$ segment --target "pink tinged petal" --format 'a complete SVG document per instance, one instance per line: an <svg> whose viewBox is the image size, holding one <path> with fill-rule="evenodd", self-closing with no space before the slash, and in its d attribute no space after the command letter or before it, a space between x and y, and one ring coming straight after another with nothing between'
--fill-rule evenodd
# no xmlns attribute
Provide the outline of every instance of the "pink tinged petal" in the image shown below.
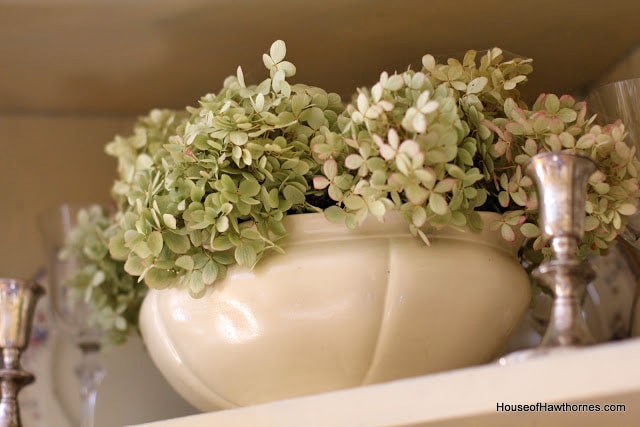
<svg viewBox="0 0 640 427"><path fill-rule="evenodd" d="M489 229L492 231L497 231L502 225L503 224L502 221L498 220L496 221L494 221L490 224Z"/></svg>
<svg viewBox="0 0 640 427"><path fill-rule="evenodd" d="M494 149L497 154L501 156L506 152L508 144L507 142L501 139L497 141L494 145Z"/></svg>
<svg viewBox="0 0 640 427"><path fill-rule="evenodd" d="M345 158L345 166L349 169L354 170L359 168L363 164L364 160L359 154L351 154Z"/></svg>
<svg viewBox="0 0 640 427"><path fill-rule="evenodd" d="M395 129L394 130L393 128L389 130L388 135L388 141L389 143L392 147L397 149L399 145L400 140L398 135Z"/></svg>
<svg viewBox="0 0 640 427"><path fill-rule="evenodd" d="M499 202L502 207L508 207L509 203L509 195L508 193L503 191L504 192L500 192L498 196Z"/></svg>
<svg viewBox="0 0 640 427"><path fill-rule="evenodd" d="M514 242L516 239L516 235L514 231L509 225L505 224L504 223L501 227L501 235L505 241L510 242Z"/></svg>
<svg viewBox="0 0 640 427"><path fill-rule="evenodd" d="M585 217L584 225L585 229L585 231L592 231L596 229L600 226L600 221L596 218L590 215Z"/></svg>
<svg viewBox="0 0 640 427"><path fill-rule="evenodd" d="M448 178L441 181L435 186L434 191L438 193L446 193L451 191L455 186L457 181L452 178Z"/></svg>
<svg viewBox="0 0 640 427"><path fill-rule="evenodd" d="M395 157L396 151L388 145L382 145L380 148L380 153L382 157L386 160L391 160Z"/></svg>
<svg viewBox="0 0 640 427"><path fill-rule="evenodd" d="M316 176L313 178L313 182L314 188L320 190L320 189L324 189L329 186L330 182L326 177L322 176Z"/></svg>
<svg viewBox="0 0 640 427"><path fill-rule="evenodd" d="M375 142L378 147L381 147L384 143L382 139L379 135L375 134L372 137L373 141Z"/></svg>
<svg viewBox="0 0 640 427"><path fill-rule="evenodd" d="M404 140L400 146L399 151L400 152L404 153L411 157L418 155L420 152L420 147L418 143L412 140Z"/></svg>
<svg viewBox="0 0 640 427"><path fill-rule="evenodd" d="M575 104L575 100L571 95L565 94L559 98L559 100L563 107L564 106L572 106Z"/></svg>
<svg viewBox="0 0 640 427"><path fill-rule="evenodd" d="M534 210L538 208L538 203L537 198L529 198L526 203L525 207L528 209Z"/></svg>

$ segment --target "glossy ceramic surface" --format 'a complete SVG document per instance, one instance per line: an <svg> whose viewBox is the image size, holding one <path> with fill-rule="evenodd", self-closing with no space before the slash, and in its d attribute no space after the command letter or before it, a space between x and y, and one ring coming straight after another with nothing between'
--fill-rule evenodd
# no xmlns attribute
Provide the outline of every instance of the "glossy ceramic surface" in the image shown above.
<svg viewBox="0 0 640 427"><path fill-rule="evenodd" d="M385 381L488 362L499 354L527 307L530 296L528 277L516 259L516 245L507 244L495 233L487 231L480 234L451 229L430 233L431 246L427 246L408 232L406 222L399 216L388 217L383 225L372 219L353 231L326 221L321 213L289 216L285 225L290 235L284 246L286 255L273 254L263 259L253 271L235 267L201 299L192 299L187 292L177 289L151 291L143 304L140 321L144 339L153 360L171 384L186 400L203 411L239 406ZM487 213L486 220L496 219Z"/></svg>

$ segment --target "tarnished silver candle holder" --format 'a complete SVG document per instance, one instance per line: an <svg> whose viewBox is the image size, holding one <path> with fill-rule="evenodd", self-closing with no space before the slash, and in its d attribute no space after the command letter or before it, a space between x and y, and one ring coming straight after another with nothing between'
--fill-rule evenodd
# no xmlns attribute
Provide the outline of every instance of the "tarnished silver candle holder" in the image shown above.
<svg viewBox="0 0 640 427"><path fill-rule="evenodd" d="M22 387L34 381L34 375L22 369L20 362L20 358L23 351L28 345L31 333L31 329L35 308L38 300L44 293L44 289L34 281L4 278L0 278L0 350L1 354L0 377L0 427L21 427L20 412L17 396Z"/></svg>
<svg viewBox="0 0 640 427"><path fill-rule="evenodd" d="M584 234L586 191L589 177L596 171L596 163L590 158L585 156L556 152L550 152L534 156L526 166L526 173L533 179L537 189L540 214L539 224L544 241L550 244L553 251L553 259L540 265L532 274L553 292L554 298L549 325L538 348L512 353L500 359L499 364L507 364L546 354L552 351L560 351L590 344L594 341L582 316L582 301L586 287L595 277L595 272L586 260L580 260L576 252Z"/></svg>

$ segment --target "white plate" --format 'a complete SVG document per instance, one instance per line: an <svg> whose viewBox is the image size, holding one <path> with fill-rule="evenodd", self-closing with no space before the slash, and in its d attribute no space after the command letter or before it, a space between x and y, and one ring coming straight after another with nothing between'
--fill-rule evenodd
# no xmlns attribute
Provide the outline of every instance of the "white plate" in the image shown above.
<svg viewBox="0 0 640 427"><path fill-rule="evenodd" d="M80 359L80 352L68 338L56 332L51 323L47 307L48 299L44 297L39 303L35 314L30 345L22 358L22 367L36 376L36 382L25 387L19 394L22 421L25 427L71 427L79 424L80 403L78 383L73 372L75 363ZM135 424L189 415L197 412L174 392L155 367L144 349L140 339L133 338L125 346L106 349L102 357L107 373L98 391L96 411L96 427L109 427Z"/></svg>

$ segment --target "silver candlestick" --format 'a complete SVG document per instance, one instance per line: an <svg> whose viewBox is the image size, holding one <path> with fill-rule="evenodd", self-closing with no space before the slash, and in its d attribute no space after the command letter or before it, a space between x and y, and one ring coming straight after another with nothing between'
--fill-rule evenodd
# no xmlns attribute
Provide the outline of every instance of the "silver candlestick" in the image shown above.
<svg viewBox="0 0 640 427"><path fill-rule="evenodd" d="M31 333L31 327L35 309L38 300L44 293L44 289L34 281L0 278L0 350L1 354L0 377L0 427L21 427L19 404L17 400L17 396L21 388L34 381L35 377L22 369L20 362L21 353L28 345Z"/></svg>
<svg viewBox="0 0 640 427"><path fill-rule="evenodd" d="M552 308L550 322L538 348L516 352L501 358L499 362L503 365L541 355L557 350L564 350L589 344L594 341L582 316L582 301L586 287L595 277L595 273L587 261L579 259L577 250L584 233L586 191L589 177L596 171L596 164L590 157L566 153L550 152L534 156L526 166L526 172L534 181L537 188L540 214L539 223L544 241L550 243L554 256L551 261L541 264L532 275L553 291L555 297Z"/></svg>

